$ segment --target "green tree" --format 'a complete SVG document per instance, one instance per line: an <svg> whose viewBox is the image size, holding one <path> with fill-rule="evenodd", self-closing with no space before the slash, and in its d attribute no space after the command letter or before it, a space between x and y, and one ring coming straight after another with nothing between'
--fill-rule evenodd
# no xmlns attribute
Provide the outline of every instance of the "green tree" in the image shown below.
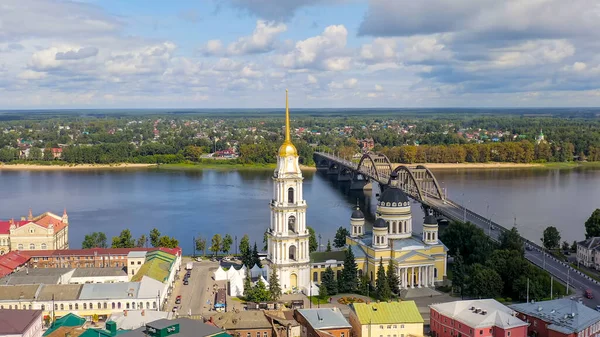
<svg viewBox="0 0 600 337"><path fill-rule="evenodd" d="M249 252L251 248L250 247L249 235L245 234L240 241L239 246L239 248L240 254L244 255L244 252ZM253 266L247 266L250 268Z"/></svg>
<svg viewBox="0 0 600 337"><path fill-rule="evenodd" d="M268 233L266 230L263 235L263 251L267 251L268 249Z"/></svg>
<svg viewBox="0 0 600 337"><path fill-rule="evenodd" d="M388 280L387 279L385 269L383 265L382 258L380 258L380 263L377 272L376 287L375 291L378 299L382 301L386 301L390 299L392 295Z"/></svg>
<svg viewBox="0 0 600 337"><path fill-rule="evenodd" d="M309 231L309 252L313 252L317 250L318 246L317 237L316 239L316 234L313 228L309 226L307 226L307 230Z"/></svg>
<svg viewBox="0 0 600 337"><path fill-rule="evenodd" d="M345 246L346 244L346 236L350 236L350 232L344 227L340 226L336 232L334 240L334 246L337 248L341 248Z"/></svg>
<svg viewBox="0 0 600 337"><path fill-rule="evenodd" d="M252 252L252 265L253 267L255 263L259 268L262 268L262 266L259 255L256 242L255 241L254 246Z"/></svg>
<svg viewBox="0 0 600 337"><path fill-rule="evenodd" d="M183 154L186 159L192 161L199 161L201 158L202 152L203 152L201 147L196 146L192 145L189 145L184 148Z"/></svg>
<svg viewBox="0 0 600 337"><path fill-rule="evenodd" d="M567 241L563 241L562 246L562 250L566 252L568 252L570 250L570 246L568 242Z"/></svg>
<svg viewBox="0 0 600 337"><path fill-rule="evenodd" d="M326 248L326 252L331 252L332 250L331 244L330 240L328 240Z"/></svg>
<svg viewBox="0 0 600 337"><path fill-rule="evenodd" d="M570 248L572 252L576 252L577 250L577 241L573 241L573 243Z"/></svg>
<svg viewBox="0 0 600 337"><path fill-rule="evenodd" d="M107 248L107 239L106 235L102 232L94 232L87 235L85 235L84 240L82 243L82 248L84 249L95 248Z"/></svg>
<svg viewBox="0 0 600 337"><path fill-rule="evenodd" d="M230 234L226 234L222 241L221 246L221 251L226 254L228 254L231 248L232 243L233 245L233 240Z"/></svg>
<svg viewBox="0 0 600 337"><path fill-rule="evenodd" d="M595 209L589 218L586 220L585 225L586 234L585 235L587 240L588 238L600 236L600 209Z"/></svg>
<svg viewBox="0 0 600 337"><path fill-rule="evenodd" d="M339 285L339 289L338 289L340 293L348 293L355 292L358 286L358 269L353 252L350 245L345 252L345 258L340 278Z"/></svg>
<svg viewBox="0 0 600 337"><path fill-rule="evenodd" d="M112 238L112 248L134 248L135 246L135 239L133 238L129 229L125 229L121 231L120 235Z"/></svg>
<svg viewBox="0 0 600 337"><path fill-rule="evenodd" d="M160 231L156 228L153 228L150 232L150 240L152 247L157 247L159 246L159 242L161 235Z"/></svg>
<svg viewBox="0 0 600 337"><path fill-rule="evenodd" d="M542 239L541 239L543 244L546 249L554 249L559 248L559 246L561 238L560 234L556 227L552 226L549 226L544 230Z"/></svg>
<svg viewBox="0 0 600 337"><path fill-rule="evenodd" d="M29 159L38 161L43 159L43 154L41 149L37 147L31 147L29 154Z"/></svg>
<svg viewBox="0 0 600 337"><path fill-rule="evenodd" d="M472 296L482 298L494 298L499 296L502 292L504 285L503 281L499 274L494 270L478 264L474 264L471 271L469 280L469 289Z"/></svg>
<svg viewBox="0 0 600 337"><path fill-rule="evenodd" d="M400 294L400 279L398 274L397 273L397 266L395 260L391 259L390 259L388 264L387 273L386 277L389 284L389 287L392 293L398 295Z"/></svg>
<svg viewBox="0 0 600 337"><path fill-rule="evenodd" d="M147 240L146 236L147 235L143 234L138 238L136 245L136 247L140 248L145 247Z"/></svg>
<svg viewBox="0 0 600 337"><path fill-rule="evenodd" d="M512 227L510 231L502 231L499 237L500 245L500 249L509 250L514 250L520 252L522 255L524 252L523 245L523 241L516 227Z"/></svg>
<svg viewBox="0 0 600 337"><path fill-rule="evenodd" d="M325 283L321 282L321 283L319 286L319 294L318 298L321 300L325 300L329 295L327 289L327 287Z"/></svg>
<svg viewBox="0 0 600 337"><path fill-rule="evenodd" d="M261 279L260 278L253 288L252 289L250 293L246 298L248 301L253 302L262 302L269 301L270 299L270 292L266 289L266 285L263 283Z"/></svg>
<svg viewBox="0 0 600 337"><path fill-rule="evenodd" d="M365 274L364 274L360 277L359 282L360 282L358 290L360 294L365 296L369 296L371 286L369 277Z"/></svg>
<svg viewBox="0 0 600 337"><path fill-rule="evenodd" d="M280 286L278 277L277 272L275 268L273 268L270 276L268 281L269 283L269 288L270 300L273 301L278 301L281 295L282 291Z"/></svg>
<svg viewBox="0 0 600 337"><path fill-rule="evenodd" d="M452 266L452 285L459 291L461 298L465 298L464 297L466 282L466 276L464 262L462 257L459 252L454 256L454 260Z"/></svg>
<svg viewBox="0 0 600 337"><path fill-rule="evenodd" d="M251 292L252 294L252 287L251 276L249 271L247 271L246 274L243 285L244 293L244 297L247 299L252 297Z"/></svg>
<svg viewBox="0 0 600 337"><path fill-rule="evenodd" d="M203 237L199 237L195 239L195 245L196 251L200 252L200 251L204 252L202 253L203 257L205 255L206 245L206 239L203 238Z"/></svg>
<svg viewBox="0 0 600 337"><path fill-rule="evenodd" d="M337 294L338 290L338 283L335 279L335 275L333 270L332 268L328 266L323 273L321 278L321 282L324 284L327 289L327 293L330 295L334 295Z"/></svg>
<svg viewBox="0 0 600 337"><path fill-rule="evenodd" d="M179 244L178 240L173 237L165 236L161 236L159 240L158 247L172 248L176 248L180 245Z"/></svg>
<svg viewBox="0 0 600 337"><path fill-rule="evenodd" d="M214 257L220 251L221 247L222 238L220 234L214 234L214 236L212 238L211 245L209 249L213 253Z"/></svg>

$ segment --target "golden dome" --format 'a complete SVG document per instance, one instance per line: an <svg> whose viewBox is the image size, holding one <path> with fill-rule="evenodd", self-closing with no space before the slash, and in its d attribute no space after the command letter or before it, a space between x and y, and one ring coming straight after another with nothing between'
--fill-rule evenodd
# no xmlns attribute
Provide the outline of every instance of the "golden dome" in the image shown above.
<svg viewBox="0 0 600 337"><path fill-rule="evenodd" d="M286 141L280 146L279 151L279 155L280 157L293 156L298 156L297 150L293 144L290 142Z"/></svg>

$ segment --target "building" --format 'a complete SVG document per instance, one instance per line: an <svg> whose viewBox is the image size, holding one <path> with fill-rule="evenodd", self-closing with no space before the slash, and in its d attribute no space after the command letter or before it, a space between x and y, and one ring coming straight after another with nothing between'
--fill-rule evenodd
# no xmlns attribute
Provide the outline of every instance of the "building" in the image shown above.
<svg viewBox="0 0 600 337"><path fill-rule="evenodd" d="M288 94L286 89L286 117L285 140L279 149L277 159L277 164L273 178L274 187L272 199L270 203L271 214L270 225L267 231L268 241L268 253L266 261L270 268L275 268L283 292L308 291L310 281L309 248L309 233L306 227L306 215L307 205L303 197L302 185L303 177L299 165L299 158L298 153L291 140Z"/></svg>
<svg viewBox="0 0 600 337"><path fill-rule="evenodd" d="M547 142L545 141L545 137L542 131L542 129L540 129L540 133L537 137L536 135L536 144L539 144L543 142Z"/></svg>
<svg viewBox="0 0 600 337"><path fill-rule="evenodd" d="M373 302L368 304L364 303L352 303L349 319L355 337L375 337L387 336L394 337L423 336L423 325L424 321L414 301L404 301L402 302L383 302L379 303Z"/></svg>
<svg viewBox="0 0 600 337"><path fill-rule="evenodd" d="M433 287L436 282L442 282L446 275L447 249L439 239L437 218L431 213L424 217L423 232L419 235L413 234L412 227L412 217L409 198L398 186L399 175L394 172L390 175L390 186L380 195L377 206L375 220L372 231L366 231L364 214L358 207L352 212L350 220L350 236L345 240L353 251L360 275L366 274L373 284L376 279L376 272L381 259L386 267L390 258L395 260L398 274L400 279L400 288ZM341 270L344 258L343 253L337 252L328 253L311 253L313 282L319 282L321 274L328 265L337 271Z"/></svg>
<svg viewBox="0 0 600 337"><path fill-rule="evenodd" d="M68 232L69 224L66 209L65 208L62 217L50 212L44 213L34 218L31 209L27 217L21 217L21 221L12 219L5 221L0 221L0 254L4 254L10 251L37 250L41 249L45 250L49 249L58 250L69 249Z"/></svg>
<svg viewBox="0 0 600 337"><path fill-rule="evenodd" d="M367 139L358 140L358 144L360 148L361 148L363 153L371 150L374 148L375 144L374 140L371 138L365 138Z"/></svg>
<svg viewBox="0 0 600 337"><path fill-rule="evenodd" d="M272 324L265 315L263 311L255 310L249 311L231 311L212 314L208 322L222 329L232 336L249 337L274 337Z"/></svg>
<svg viewBox="0 0 600 337"><path fill-rule="evenodd" d="M294 316L294 311L290 310L265 310L264 313L267 318L271 323L273 327L274 335L280 337L301 337L301 326L296 320ZM292 302L292 308L293 306L293 301Z"/></svg>
<svg viewBox="0 0 600 337"><path fill-rule="evenodd" d="M170 336L177 337L232 337L221 329L211 324L204 323L201 321L184 318L179 318L174 320L169 320L163 319L156 321L147 323L145 326L126 333L120 334L119 337L166 337Z"/></svg>
<svg viewBox="0 0 600 337"><path fill-rule="evenodd" d="M334 308L301 309L295 311L295 318L301 326L301 337L321 337L325 336L338 337L350 337L352 327L342 314L339 309L334 307Z"/></svg>
<svg viewBox="0 0 600 337"><path fill-rule="evenodd" d="M107 321L115 322L118 328L124 330L133 330L142 327L147 323L163 319L169 320L173 318L173 312L169 311L169 312L153 310L126 310L119 312L114 313L109 317Z"/></svg>
<svg viewBox="0 0 600 337"><path fill-rule="evenodd" d="M63 337L68 335L76 337L72 335L78 335L76 331L81 330L79 334L83 333L83 327L86 322L85 318L70 313L60 318L55 320L42 336L47 337Z"/></svg>
<svg viewBox="0 0 600 337"><path fill-rule="evenodd" d="M43 326L42 317L42 311L38 310L8 310L0 309L0 336L21 337L41 337L43 333L42 326Z"/></svg>
<svg viewBox="0 0 600 337"><path fill-rule="evenodd" d="M577 251L576 255L578 263L584 265L585 267L592 268L600 269L600 260L595 256L600 253L600 237L592 237L585 240L577 243Z"/></svg>
<svg viewBox="0 0 600 337"><path fill-rule="evenodd" d="M6 254L0 256L0 277L3 277L21 269L22 268L27 265L28 261L30 260L30 256L21 252L17 251L13 251Z"/></svg>
<svg viewBox="0 0 600 337"><path fill-rule="evenodd" d="M457 301L431 305L430 308L430 323L431 335L435 337L450 337L454 336L477 337L526 337L528 323L515 317L515 311L493 299L484 299L480 300L471 300Z"/></svg>
<svg viewBox="0 0 600 337"><path fill-rule="evenodd" d="M511 305L510 308L514 310L518 313L517 317L529 323L528 332L528 336L543 337L585 337L596 336L600 331L600 312L592 309L577 301L566 298L535 303L534 302Z"/></svg>

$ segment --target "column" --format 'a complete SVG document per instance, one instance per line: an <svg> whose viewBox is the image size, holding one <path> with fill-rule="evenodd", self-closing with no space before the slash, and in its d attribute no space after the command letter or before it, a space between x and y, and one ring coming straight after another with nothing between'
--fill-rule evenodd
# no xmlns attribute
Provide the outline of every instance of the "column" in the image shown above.
<svg viewBox="0 0 600 337"><path fill-rule="evenodd" d="M425 269L425 287L429 287L429 266L426 266Z"/></svg>
<svg viewBox="0 0 600 337"><path fill-rule="evenodd" d="M417 285L418 283L418 288L421 288L422 282L422 266L417 267L418 269L418 278Z"/></svg>
<svg viewBox="0 0 600 337"><path fill-rule="evenodd" d="M407 283L406 276L406 268L402 268L401 271L402 269L401 276L402 284L402 288L407 288L407 286L406 281Z"/></svg>
<svg viewBox="0 0 600 337"><path fill-rule="evenodd" d="M435 275L434 273L435 267L433 264L430 269L431 269L431 285L434 286L435 284Z"/></svg>
<svg viewBox="0 0 600 337"><path fill-rule="evenodd" d="M415 267L411 267L410 281L411 287L412 288L414 288L414 279Z"/></svg>

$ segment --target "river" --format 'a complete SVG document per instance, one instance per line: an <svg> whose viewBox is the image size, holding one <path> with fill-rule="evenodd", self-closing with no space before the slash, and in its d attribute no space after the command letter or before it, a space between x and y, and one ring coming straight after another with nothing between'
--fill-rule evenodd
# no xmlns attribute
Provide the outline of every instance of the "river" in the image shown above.
<svg viewBox="0 0 600 337"><path fill-rule="evenodd" d="M18 218L27 214L30 207L35 215L48 210L62 215L63 208L67 208L70 224L70 247L79 248L85 234L95 231L104 231L110 239L126 227L137 237L155 227L164 234L175 236L186 253L192 253L192 237L199 235L209 238L215 233L236 235L239 239L246 233L262 247L262 234L269 223L269 204L272 186L272 170L227 170L175 171L151 169L130 170L46 171L0 171L0 219ZM515 216L519 231L528 238L538 242L544 228L549 225L557 226L564 241L582 240L584 236L584 223L594 209L600 207L600 169L574 169L568 170L534 169L466 170L435 170L437 179L448 191L448 197L460 203L466 202L468 207L484 215L492 215L492 220L511 227ZM371 210L368 219L372 220L376 192L348 191L347 184L334 182L331 177L315 172L304 172L304 195L308 205L307 222L322 236L321 243L324 247L328 239L332 239L338 226L349 227L349 217L358 199L362 208ZM418 203L412 203L414 231L420 233L423 213Z"/></svg>

